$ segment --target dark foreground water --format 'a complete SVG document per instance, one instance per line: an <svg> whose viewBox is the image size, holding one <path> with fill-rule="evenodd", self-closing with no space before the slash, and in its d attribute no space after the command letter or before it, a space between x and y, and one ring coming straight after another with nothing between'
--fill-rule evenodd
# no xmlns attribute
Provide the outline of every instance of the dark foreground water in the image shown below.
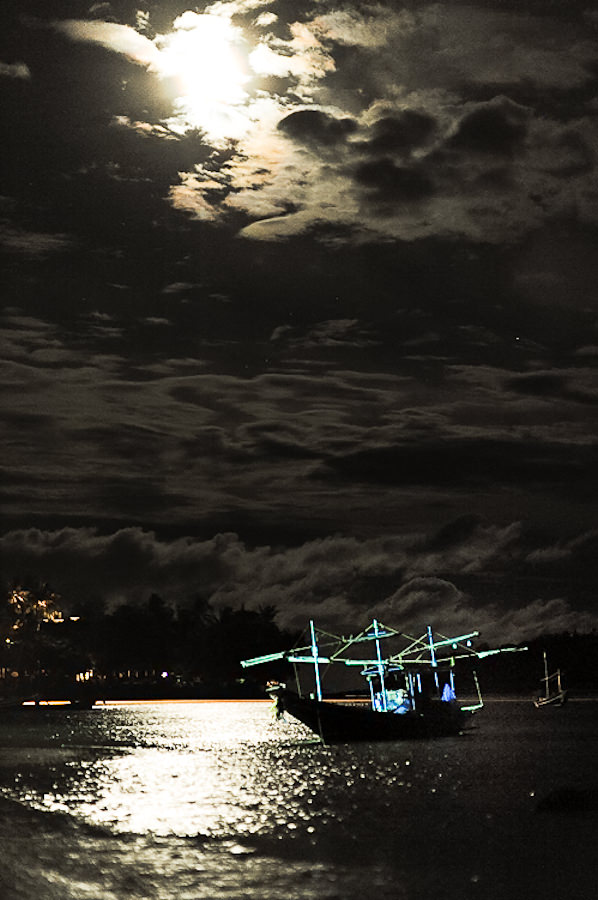
<svg viewBox="0 0 598 900"><path fill-rule="evenodd" d="M252 900L387 900L506 898L533 900L594 900L598 895L598 702L572 700L564 710L536 710L530 702L490 701L479 716L477 729L467 736L422 742L322 747L298 724L274 722L268 702L188 703L100 706L86 712L57 708L24 709L0 718L0 897L4 900Z"/></svg>

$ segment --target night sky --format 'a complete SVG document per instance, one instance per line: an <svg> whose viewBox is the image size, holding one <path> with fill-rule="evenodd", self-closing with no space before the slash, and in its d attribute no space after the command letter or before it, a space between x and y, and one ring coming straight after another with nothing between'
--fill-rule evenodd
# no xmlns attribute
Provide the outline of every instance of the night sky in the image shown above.
<svg viewBox="0 0 598 900"><path fill-rule="evenodd" d="M4 582L47 582L72 604L139 602L155 592L181 607L199 593L216 607L277 605L281 624L302 627L307 620L346 632L363 626L373 614L396 627L420 629L430 620L441 632L479 628L490 643L523 640L544 632L596 627L598 348L598 12L580 0L487 0L432 3L311 0L222 0L214 3L3 0L0 13L0 102L4 124L0 152L2 554Z"/></svg>

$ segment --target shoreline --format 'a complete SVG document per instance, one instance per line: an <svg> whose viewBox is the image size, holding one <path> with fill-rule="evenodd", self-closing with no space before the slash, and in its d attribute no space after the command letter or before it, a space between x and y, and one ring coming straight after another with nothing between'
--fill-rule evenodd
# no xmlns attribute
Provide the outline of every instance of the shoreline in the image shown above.
<svg viewBox="0 0 598 900"><path fill-rule="evenodd" d="M256 698L239 697L185 698L152 697L138 698L133 697L99 700L94 703L92 708L141 705L172 704L180 705L193 704L235 703L252 704L271 704L272 700L268 697ZM484 697L484 703L532 703L534 697L530 695L517 695L494 694ZM12 708L40 708L61 707L79 709L68 700L52 699L54 700L26 701L19 707ZM568 697L567 703L590 702L598 702L598 694L583 693L577 696ZM335 698L323 698L331 703L356 702L354 698ZM462 703L469 702L473 697L466 696L459 698Z"/></svg>

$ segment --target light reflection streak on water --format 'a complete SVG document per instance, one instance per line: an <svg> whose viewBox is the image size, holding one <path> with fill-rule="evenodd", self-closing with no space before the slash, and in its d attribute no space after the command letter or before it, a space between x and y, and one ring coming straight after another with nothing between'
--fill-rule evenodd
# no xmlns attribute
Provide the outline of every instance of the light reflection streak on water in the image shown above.
<svg viewBox="0 0 598 900"><path fill-rule="evenodd" d="M307 834L315 832L314 820L324 821L330 817L315 801L323 787L322 755L330 752L314 741L309 733L291 723L273 723L268 706L215 704L98 711L104 722L108 742L97 758L68 760L62 767L52 767L52 781L47 776L43 784L22 784L21 798L40 809L68 812L92 824L106 826L117 832L189 835L224 838L249 836L274 832L285 834L301 826ZM90 733L87 737L97 754L99 733Z"/></svg>
<svg viewBox="0 0 598 900"><path fill-rule="evenodd" d="M92 823L110 825L114 830L141 833L149 831L159 834L175 833L181 835L199 834L211 837L257 833L265 828L291 827L302 814L295 800L296 785L289 784L297 774L291 771L282 781L277 771L272 772L268 758L260 760L232 752L224 757L219 751L181 752L176 753L158 750L140 750L105 762L88 772L84 788L77 796L70 792L64 799L69 807Z"/></svg>
<svg viewBox="0 0 598 900"><path fill-rule="evenodd" d="M498 706L471 739L449 738L433 742L325 747L308 742L304 730L271 719L267 705L158 706L102 709L74 714L5 718L0 735L0 793L21 804L0 806L0 896L28 900L244 900L358 900L427 900L442 893L445 900L518 897L541 900L565 883L567 896L586 897L595 855L593 817L567 817L567 854L563 858L563 818L537 814L536 799L562 784L580 788L593 783L598 742L598 714L571 706L566 717L538 717L530 702L515 709ZM8 871L18 890L2 893L3 874ZM39 815L39 809L68 811L68 815Z"/></svg>
<svg viewBox="0 0 598 900"><path fill-rule="evenodd" d="M459 790L460 780L454 772L447 778L451 766L450 741L420 745L416 752L417 765L412 765L408 748L354 746L326 747L314 741L312 734L292 720L275 722L267 703L164 704L97 709L90 713L46 720L51 765L40 763L22 771L15 781L16 795L32 807L68 813L88 823L107 827L114 833L195 836L233 841L268 837L321 844L325 833L354 842L356 834L375 835L379 829L379 815L388 809L399 810L405 821L414 812L421 816L428 798Z"/></svg>

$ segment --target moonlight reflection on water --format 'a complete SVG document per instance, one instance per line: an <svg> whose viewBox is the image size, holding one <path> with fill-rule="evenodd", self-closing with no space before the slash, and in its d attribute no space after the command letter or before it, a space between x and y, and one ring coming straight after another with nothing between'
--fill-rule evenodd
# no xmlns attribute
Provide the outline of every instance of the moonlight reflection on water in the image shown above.
<svg viewBox="0 0 598 900"><path fill-rule="evenodd" d="M30 710L6 717L0 739L0 838L7 853L0 885L9 884L9 899L118 900L124 896L142 900L240 898L342 898L357 900L373 890L383 900L426 900L440 890L448 900L467 900L481 894L494 898L586 897L595 820L593 811L565 815L538 811L538 801L560 787L586 790L591 783L598 740L597 703L572 702L568 709L547 717L528 702L492 702L481 712L478 728L471 735L430 741L324 746L293 721L275 721L268 703L193 703L108 706L78 713L61 710Z"/></svg>
<svg viewBox="0 0 598 900"><path fill-rule="evenodd" d="M225 703L184 703L95 709L80 731L70 728L54 737L66 737L59 747L63 752L71 737L84 736L97 758L67 759L62 766L50 765L51 783L38 763L46 758L30 754L31 768L17 776L21 798L42 810L69 812L94 825L108 826L118 832L192 835L223 837L232 834L250 835L280 827L293 829L304 814L296 801L307 791L314 794L324 785L317 765L310 773L308 790L305 784L305 774L291 764L292 760L321 748L301 725L273 722L269 703L234 704L235 708ZM103 724L105 745L97 744ZM70 717L65 713L64 725Z"/></svg>

